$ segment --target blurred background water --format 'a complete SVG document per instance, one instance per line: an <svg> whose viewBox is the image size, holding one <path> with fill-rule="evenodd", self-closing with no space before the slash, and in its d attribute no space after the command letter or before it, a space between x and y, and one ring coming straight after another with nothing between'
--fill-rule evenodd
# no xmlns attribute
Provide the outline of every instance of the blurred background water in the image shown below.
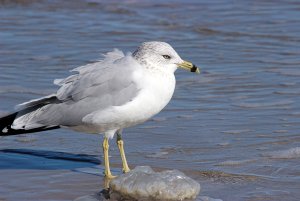
<svg viewBox="0 0 300 201"><path fill-rule="evenodd" d="M295 0L213 1L204 0L196 1L140 1L130 0L120 1L76 0L72 1L44 0L0 0L0 116L11 111L16 104L54 92L58 88L51 82L56 78L62 78L69 75L68 70L98 60L102 53L118 48L126 52L133 51L143 41L157 40L169 42L184 59L192 61L202 68L202 73L198 76L180 70L176 72L177 84L174 96L169 105L158 115L144 124L125 130L124 136L127 155L130 166L149 165L157 170L170 169L179 169L198 181L202 187L200 195L227 200L300 200L300 194L300 41L300 2ZM84 195L99 192L102 187L102 176L94 174L103 167L96 166L101 158L101 136L78 133L67 130L55 130L38 134L0 138L0 200L71 200ZM114 172L119 174L121 165L117 147L111 142L111 160Z"/></svg>

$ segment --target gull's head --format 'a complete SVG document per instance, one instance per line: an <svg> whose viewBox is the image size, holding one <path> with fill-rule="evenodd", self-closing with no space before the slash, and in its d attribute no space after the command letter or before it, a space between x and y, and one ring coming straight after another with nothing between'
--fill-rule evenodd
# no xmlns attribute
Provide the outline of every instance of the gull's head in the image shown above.
<svg viewBox="0 0 300 201"><path fill-rule="evenodd" d="M165 71L174 73L175 71L178 67L183 68L192 72L200 73L200 70L195 65L190 62L182 60L175 50L174 50L170 44L163 42L154 41L150 42L145 42L140 46L138 48L133 54L133 56L140 64L145 65L147 66L145 67L152 68L161 69Z"/></svg>

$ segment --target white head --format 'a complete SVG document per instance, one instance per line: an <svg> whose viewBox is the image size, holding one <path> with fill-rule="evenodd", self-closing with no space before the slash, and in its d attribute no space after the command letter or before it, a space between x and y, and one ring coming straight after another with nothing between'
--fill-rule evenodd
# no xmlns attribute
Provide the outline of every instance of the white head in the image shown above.
<svg viewBox="0 0 300 201"><path fill-rule="evenodd" d="M164 68L164 70L174 73L178 66L189 70L193 72L199 72L199 70L196 66L189 62L182 60L175 50L169 44L164 42L153 41L151 42L145 42L140 46L138 48L133 54L133 56L140 64L145 65L149 68Z"/></svg>

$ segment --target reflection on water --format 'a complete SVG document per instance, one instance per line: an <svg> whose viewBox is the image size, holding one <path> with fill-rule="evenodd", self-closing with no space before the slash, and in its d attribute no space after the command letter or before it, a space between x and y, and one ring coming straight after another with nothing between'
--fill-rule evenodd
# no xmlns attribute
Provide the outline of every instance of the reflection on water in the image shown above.
<svg viewBox="0 0 300 201"><path fill-rule="evenodd" d="M147 123L125 130L124 138L128 160L132 168L139 165L148 165L157 170L178 169L199 182L201 186L200 200L205 196L227 200L297 200L300 196L299 190L300 104L300 69L300 37L299 4L295 1L206 1L136 1L132 0L107 2L99 0L49 1L16 1L0 1L0 115L8 112L17 104L55 91L56 87L52 83L54 79L65 77L70 69L97 60L101 54L116 48L131 52L141 42L149 40L160 40L170 42L183 58L192 61L201 67L203 73L197 76L178 70L176 91L171 102L164 111ZM69 153L85 158L83 154L101 159L101 137L94 135L85 135L65 130L55 130L33 135L0 138L0 149L14 149L33 150L42 155L31 155L27 153L0 152L0 200L70 200L86 195L91 195L101 191L103 183L101 169L92 162L80 162L70 161L66 164L61 160L46 157L39 150ZM117 148L111 143L111 161L114 173L121 174L121 163Z"/></svg>

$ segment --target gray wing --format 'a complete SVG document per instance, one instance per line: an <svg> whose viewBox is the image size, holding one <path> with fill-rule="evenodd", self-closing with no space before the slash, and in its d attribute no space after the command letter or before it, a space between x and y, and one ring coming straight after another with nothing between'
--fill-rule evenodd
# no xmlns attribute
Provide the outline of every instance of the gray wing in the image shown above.
<svg viewBox="0 0 300 201"><path fill-rule="evenodd" d="M61 86L56 95L57 101L52 104L48 104L28 114L20 116L14 123L15 125L20 124L26 124L26 127L30 128L42 125L55 125L74 126L82 124L82 118L90 113L103 110L111 106L119 106L125 104L133 99L137 95L139 88L137 84L133 80L133 74L137 69L132 58L115 51L106 56L104 60L72 70L79 72L62 80L56 80L55 83ZM21 105L26 107L26 104L33 105L34 101Z"/></svg>

